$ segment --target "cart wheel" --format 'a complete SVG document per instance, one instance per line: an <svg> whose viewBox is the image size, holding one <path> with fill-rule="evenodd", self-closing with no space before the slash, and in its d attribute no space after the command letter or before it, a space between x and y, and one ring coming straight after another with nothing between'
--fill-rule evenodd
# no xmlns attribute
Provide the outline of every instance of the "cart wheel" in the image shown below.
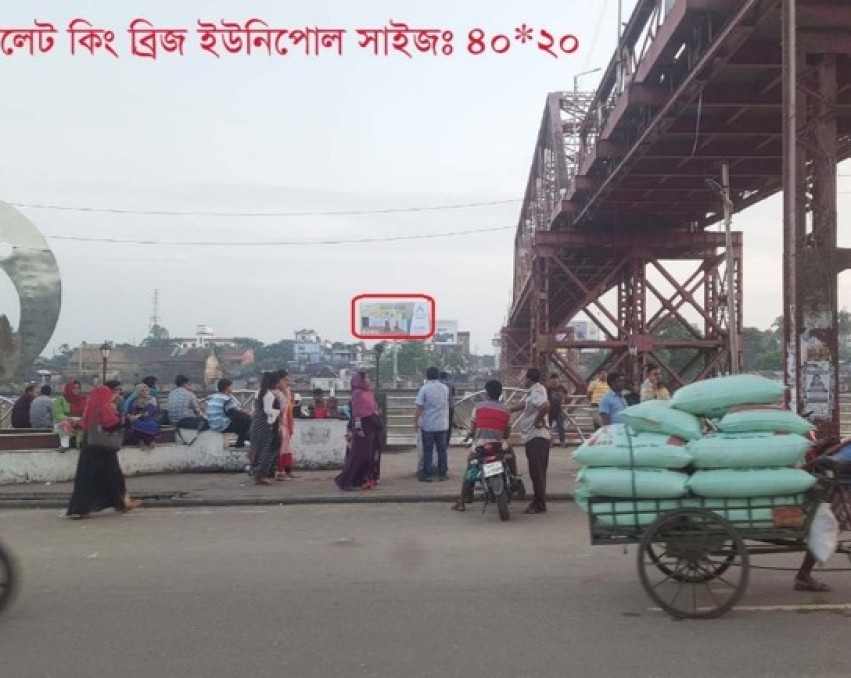
<svg viewBox="0 0 851 678"><path fill-rule="evenodd" d="M742 539L730 523L710 511L699 509L679 509L664 514L648 527L641 540L638 552L638 570L642 585L652 600L671 616L682 618L712 618L725 614L740 600L747 587L749 575L749 555Z"/></svg>
<svg viewBox="0 0 851 678"><path fill-rule="evenodd" d="M693 583L707 582L723 574L735 562L736 556L736 552L730 552L725 558L715 559L705 562L705 570L698 573L680 572L676 571L665 562L659 555L664 546L648 544L647 553L649 557L660 571L678 581L683 581Z"/></svg>

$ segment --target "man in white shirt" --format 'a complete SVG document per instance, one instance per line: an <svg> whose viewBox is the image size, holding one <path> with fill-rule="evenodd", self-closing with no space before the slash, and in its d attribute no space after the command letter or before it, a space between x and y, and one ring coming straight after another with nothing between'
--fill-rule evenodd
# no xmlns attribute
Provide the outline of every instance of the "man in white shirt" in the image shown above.
<svg viewBox="0 0 851 678"><path fill-rule="evenodd" d="M546 512L546 477L550 447L550 432L546 423L546 418L549 411L549 401L546 389L540 382L542 373L536 368L528 368L524 378L524 387L528 389L528 394L524 401L512 408L512 412L523 411L520 420L521 441L525 446L529 474L533 488L534 498L523 513L534 514Z"/></svg>
<svg viewBox="0 0 851 678"><path fill-rule="evenodd" d="M439 481L447 480L447 434L449 430L449 388L439 381L439 370L435 367L429 367L426 373L427 382L420 388L415 400L416 408L414 427L422 439L423 455L422 465L417 478L422 482L431 482L433 473L433 448L437 447L437 476Z"/></svg>

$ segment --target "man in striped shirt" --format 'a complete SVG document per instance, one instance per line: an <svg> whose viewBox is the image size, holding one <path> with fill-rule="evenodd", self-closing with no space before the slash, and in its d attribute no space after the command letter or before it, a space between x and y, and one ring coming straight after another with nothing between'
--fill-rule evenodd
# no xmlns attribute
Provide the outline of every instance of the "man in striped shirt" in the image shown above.
<svg viewBox="0 0 851 678"><path fill-rule="evenodd" d="M508 406L500 401L502 390L502 383L497 380L490 380L485 385L487 399L475 405L471 419L470 435L473 439L472 450L468 457L466 469L470 469L470 462L477 457L475 450L477 446L490 442L499 443L508 439L510 432L510 422L511 412ZM465 511L465 504L472 502L474 482L468 479L466 471L464 472L460 498L450 508L460 511ZM509 472L513 475L517 475L516 462L513 458L508 460Z"/></svg>
<svg viewBox="0 0 851 678"><path fill-rule="evenodd" d="M217 384L217 393L209 398L206 410L206 416L211 430L223 433L237 433L237 439L234 447L239 448L245 447L245 442L249 435L251 420L251 415L241 410L238 402L232 393L232 381L228 379L220 379Z"/></svg>

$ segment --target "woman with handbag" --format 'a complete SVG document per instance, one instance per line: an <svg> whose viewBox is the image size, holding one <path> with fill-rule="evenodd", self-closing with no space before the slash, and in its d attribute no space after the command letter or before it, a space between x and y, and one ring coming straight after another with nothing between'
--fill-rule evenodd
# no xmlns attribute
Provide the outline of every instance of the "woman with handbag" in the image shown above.
<svg viewBox="0 0 851 678"><path fill-rule="evenodd" d="M113 391L106 386L97 386L91 393L80 423L84 436L79 457L72 496L68 507L67 516L73 519L89 518L90 513L113 507L118 513L125 513L140 506L142 501L130 499L126 489L125 480L118 461L117 453L121 446L123 438L123 422L115 407Z"/></svg>
<svg viewBox="0 0 851 678"><path fill-rule="evenodd" d="M380 476L381 444L380 439L383 426L379 413L378 407L366 368L362 367L351 379L352 402L351 435L351 442L343 470L334 480L340 489L348 491L357 489L370 490L378 487Z"/></svg>

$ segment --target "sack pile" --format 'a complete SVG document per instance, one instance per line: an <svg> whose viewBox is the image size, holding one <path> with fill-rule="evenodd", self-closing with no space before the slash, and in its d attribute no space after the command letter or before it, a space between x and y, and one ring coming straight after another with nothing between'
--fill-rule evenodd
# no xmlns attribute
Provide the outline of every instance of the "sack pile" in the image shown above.
<svg viewBox="0 0 851 678"><path fill-rule="evenodd" d="M776 405L783 397L784 385L753 375L734 375L697 382L679 389L670 401L648 401L625 409L622 415L627 424L611 425L600 429L572 455L583 467L577 478L576 504L587 511L587 497L605 497L613 499L647 499L672 501L608 502L594 511L602 525L648 525L663 511L678 507L705 507L730 520L772 525L774 506L802 504L801 494L813 486L816 478L794 466L802 461L811 443L803 436L812 428L810 422ZM707 419L715 430L704 432Z"/></svg>

